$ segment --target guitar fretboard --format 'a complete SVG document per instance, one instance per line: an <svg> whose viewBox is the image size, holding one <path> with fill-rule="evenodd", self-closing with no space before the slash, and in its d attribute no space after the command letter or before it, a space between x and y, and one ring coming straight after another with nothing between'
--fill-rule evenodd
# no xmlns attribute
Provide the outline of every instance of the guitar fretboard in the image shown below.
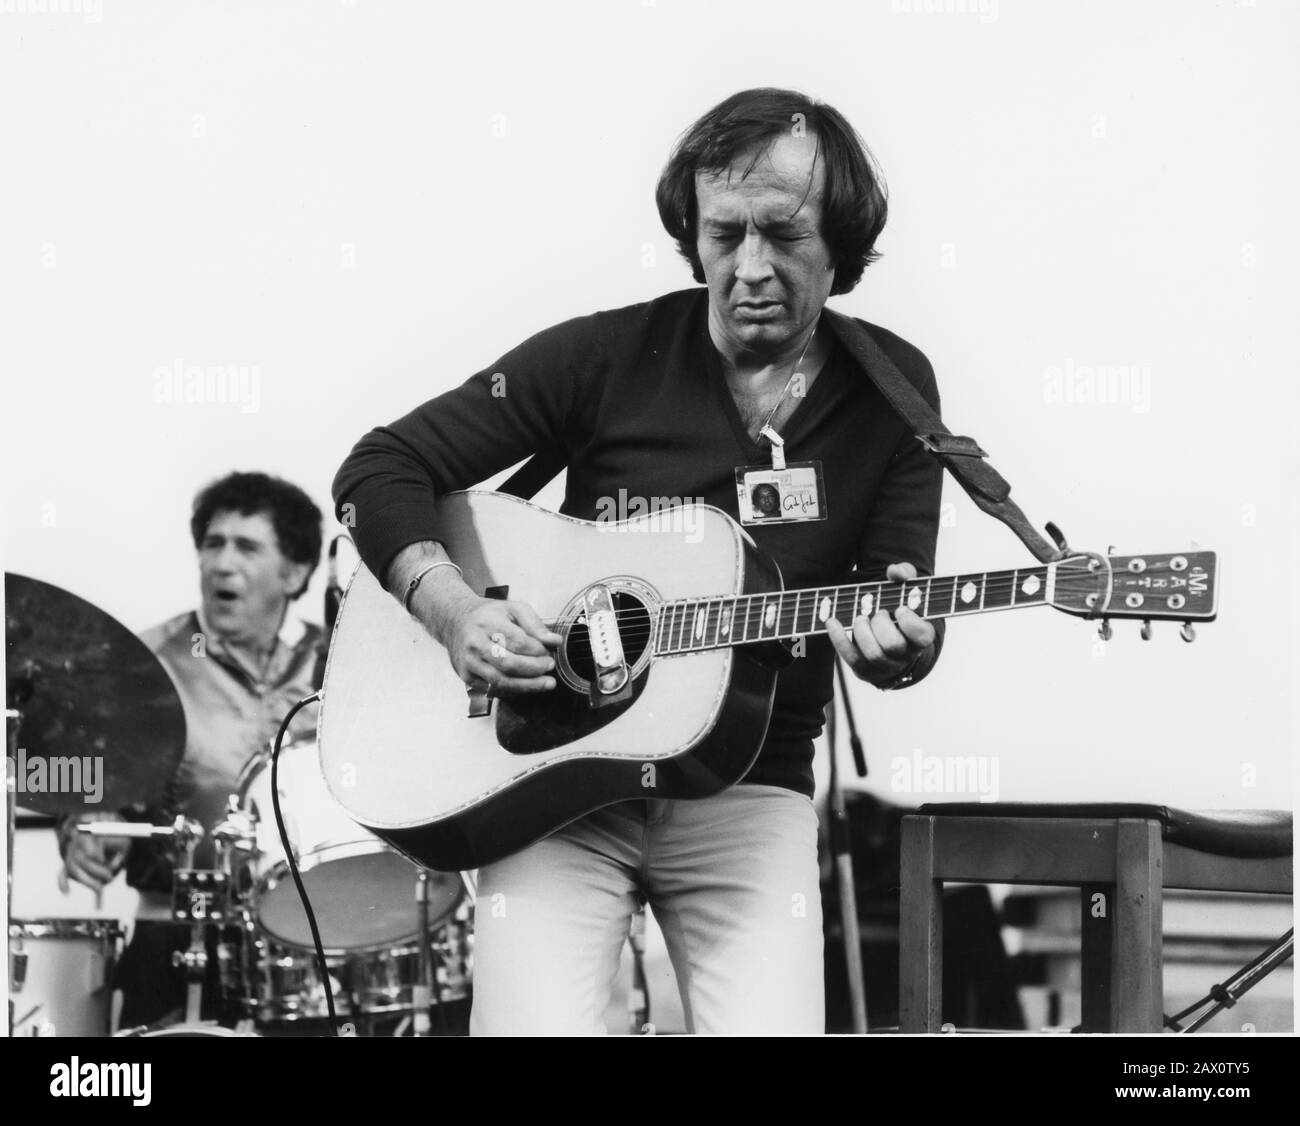
<svg viewBox="0 0 1300 1126"><path fill-rule="evenodd" d="M655 655L673 655L778 639L790 640L826 632L826 622L832 617L847 627L856 616L907 607L928 620L1045 604L1050 566L1040 565L1020 569L963 575L923 577L902 582L880 582L758 594L682 600L666 603L660 609L655 636Z"/></svg>

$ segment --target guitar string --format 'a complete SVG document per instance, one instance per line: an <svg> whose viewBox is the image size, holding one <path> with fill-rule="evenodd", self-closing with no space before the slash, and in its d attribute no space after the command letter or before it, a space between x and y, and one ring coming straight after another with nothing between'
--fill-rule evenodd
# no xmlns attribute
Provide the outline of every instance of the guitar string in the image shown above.
<svg viewBox="0 0 1300 1126"><path fill-rule="evenodd" d="M741 628L733 630L735 634L747 634L754 619L750 613L757 605L765 611L767 602L776 597L811 594L823 590L836 590L840 592L834 597L837 607L844 591L872 586L889 586L891 594L905 584L899 583L896 588L894 584L848 584L840 588L808 588L804 590L740 595L723 595L694 599L682 599L662 604L652 612L644 607L615 611L616 618L625 619L635 617L641 619L636 626L626 626L620 631L623 638L630 642L638 642L653 635L659 630L665 614L677 608L695 606L696 612L705 611L704 637L712 634L721 639L718 628L721 618L708 603L723 600L751 599L756 600L733 615L732 622L741 621ZM825 632L814 627L806 631L798 628L797 621L806 612L811 613L822 599L818 599L806 609L801 607L796 611L788 605L778 612L777 629L770 637L785 638L784 619L789 618L790 629L797 635L815 634ZM1009 602L1001 606L962 606L929 615L928 620L935 620L992 610L1048 604L1045 598L1031 601ZM1089 575L1058 576L1057 593L1089 594L1094 592L1097 583ZM984 585L984 602L991 595L996 598L1016 590L1023 576L1017 575L1008 580L1006 575ZM695 646L695 625L689 625L690 613L682 616L681 625L687 636L667 648L688 651ZM964 576L935 576L930 593L934 595L934 584L963 581ZM591 653L590 645L574 638L574 650L579 657ZM1150 610L1151 616L1176 617L1179 612L1171 609L1155 608ZM717 641L700 647L710 649L721 647ZM760 636L747 641L763 640L760 613ZM553 627L558 621L552 618L545 623ZM952 592L939 590L941 598ZM1126 608L1134 612L1141 608Z"/></svg>
<svg viewBox="0 0 1300 1126"><path fill-rule="evenodd" d="M636 630L652 631L669 613L679 612L682 624L703 612L709 628L722 617L717 611L726 607L713 607L708 604L720 600L750 598L755 600L744 606L733 604L732 621L741 620L747 617L763 618L769 605L775 601L758 594L679 600L662 604L654 610L644 608L615 611L615 619L621 623L637 618L637 625L623 625L622 629L634 635ZM1019 588L988 586L984 593L984 607L961 603L944 611L935 608L931 616L937 618L973 612L1045 604L1046 599L1037 595L1027 595L1020 601L1004 600L998 605L988 605L989 599L1000 600ZM828 595L796 610L789 601L777 611L778 621L800 619L808 615L816 619L818 606ZM1094 592L1095 584L1085 584L1075 592L1058 590L1058 594L1086 594ZM558 619L544 619L544 624L552 630L563 623ZM900 608L900 603L888 599L888 604L879 608L893 610ZM832 598L837 611L844 598ZM1175 614L1179 611L1160 609L1152 612ZM940 592L940 601L948 598L951 592Z"/></svg>
<svg viewBox="0 0 1300 1126"><path fill-rule="evenodd" d="M718 594L671 600L661 604L665 606L728 599L777 597L792 598L797 595L806 596L815 593L835 591L843 592L873 587L878 587L891 592L900 588L921 586L928 580L924 577L916 580L895 581L889 580L858 583L831 584L826 586L784 589L767 592L762 591L737 594ZM995 589L1005 585L1014 586L1034 574L1041 579L1046 577L1046 569L1041 568L1021 569L1016 573L1008 572L988 573L987 589ZM929 577L928 581L933 585L951 582L977 581L978 573L967 575L949 575ZM1095 584L1086 576L1071 576L1063 580ZM614 613L635 612L623 610Z"/></svg>
<svg viewBox="0 0 1300 1126"><path fill-rule="evenodd" d="M662 615L672 609L691 606L708 611L708 603L732 600L733 605L743 599L752 600L748 608L771 601L784 600L788 603L796 597L823 596L814 600L813 605L828 597L837 602L850 590L857 592L891 595L902 589L904 583L862 583L828 587L706 596L673 600L662 603L653 611L643 607L614 610L616 619L647 615ZM986 601L990 594L996 597L1015 592L1030 574L1023 574L1013 577L1001 577L984 585L983 590ZM943 591L942 583L972 581L965 576L936 576L929 585L931 599L938 588L942 597L951 594L951 590ZM1091 593L1097 583L1080 575L1075 579L1057 580L1057 590L1074 580L1081 584L1081 593ZM554 626L561 621L557 618L544 619L545 625ZM908 583L912 589L921 587L924 579ZM792 607L787 604L781 615L788 613ZM801 608L797 611L801 615L811 608ZM866 588L881 587L875 593ZM862 596L856 593L853 597L855 601ZM1045 572L1036 577L1045 578ZM1037 593L1025 597L1036 597Z"/></svg>
<svg viewBox="0 0 1300 1126"><path fill-rule="evenodd" d="M637 625L624 626L620 632L623 639L629 642L638 642L651 636L659 630L664 614L676 607L696 604L697 611L705 609L704 603L720 599L752 597L761 600L765 596L757 594L736 596L715 596L709 599L676 601L664 604L653 613L643 608L615 612L621 618L636 617L640 619ZM822 633L811 622L809 631L797 627L797 620L815 608L815 604L806 609L801 607L796 614L789 605L778 614L777 629L768 637L784 637L788 631L801 635ZM1008 602L1001 606L962 606L931 614L927 620L936 620L976 613L986 610L1008 609L1048 604L1045 599L1036 598L1032 601ZM746 641L762 641L762 614L756 617L746 612L755 608L751 606L733 616L732 623L741 622L732 635L747 635L751 626L757 622L759 626L759 636L754 638L745 637ZM688 651L696 646L695 627L689 612L680 619L683 636L677 644L670 643L666 648ZM721 617L708 607L703 636L713 636L719 640L700 647L708 649L720 647L721 634L719 628ZM590 645L575 637L571 643L577 655L584 656L591 652ZM1078 576L1078 594L1092 593L1096 584ZM985 594L993 593L995 597L1007 592L1002 584L987 584ZM1153 615L1171 613L1158 609Z"/></svg>

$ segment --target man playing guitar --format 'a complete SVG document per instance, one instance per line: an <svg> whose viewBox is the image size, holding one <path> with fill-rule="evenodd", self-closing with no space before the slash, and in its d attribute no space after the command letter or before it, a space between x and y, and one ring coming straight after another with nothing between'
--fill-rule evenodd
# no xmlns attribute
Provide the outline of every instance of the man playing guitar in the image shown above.
<svg viewBox="0 0 1300 1126"><path fill-rule="evenodd" d="M937 410L938 394L931 366L919 350L882 328L822 311L828 296L852 291L870 261L887 213L883 185L860 138L837 110L789 90L759 89L735 94L704 115L680 139L657 184L659 214L703 288L673 293L647 303L576 319L539 333L470 380L361 440L338 472L334 497L367 565L445 649L465 685L502 697L555 691L557 634L523 601L479 597L441 547L434 498L479 482L537 452L562 455L568 471L563 514L591 521L617 497L691 497L724 510L780 567L787 588L932 573L942 471L874 387L849 348L858 333L869 336ZM742 783L703 799L626 801L606 807L479 871L473 1029L478 1034L599 1032L634 908L648 900L666 937L690 1027L695 1032L812 1034L824 1031L821 919L812 759L838 651L857 677L881 688L899 688L928 674L941 647L941 631L906 607L827 624L828 637L810 637L780 674L767 737Z"/></svg>

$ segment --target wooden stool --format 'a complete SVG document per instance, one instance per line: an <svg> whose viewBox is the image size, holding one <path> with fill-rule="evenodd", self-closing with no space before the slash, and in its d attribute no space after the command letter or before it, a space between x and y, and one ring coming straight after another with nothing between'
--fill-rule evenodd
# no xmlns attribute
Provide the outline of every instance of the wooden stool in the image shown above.
<svg viewBox="0 0 1300 1126"><path fill-rule="evenodd" d="M944 881L1080 887L1081 891L1082 1028L1086 1032L1159 1032L1163 1029L1162 895L1165 888L1292 894L1292 816L1288 812L1260 811L1189 813L1150 804L1101 804L961 803L926 805L902 822L900 933L900 1032L938 1032L941 1026L942 890Z"/></svg>

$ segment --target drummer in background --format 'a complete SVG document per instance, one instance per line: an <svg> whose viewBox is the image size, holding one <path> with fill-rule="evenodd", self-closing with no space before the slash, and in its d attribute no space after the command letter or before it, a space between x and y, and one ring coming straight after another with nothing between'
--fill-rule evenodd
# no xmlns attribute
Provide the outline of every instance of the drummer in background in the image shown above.
<svg viewBox="0 0 1300 1126"><path fill-rule="evenodd" d="M269 746L291 704L314 691L313 674L324 631L291 615L289 605L303 594L321 557L322 512L299 487L260 472L235 472L206 487L194 500L191 529L198 557L201 598L197 609L179 615L141 635L172 677L181 698L187 725L186 747L159 808L129 811L131 819L162 824L182 815L198 820L207 831L220 821L245 763ZM97 838L75 832L76 821L116 818L117 812L65 819L60 826L63 890L69 877L98 891L125 865L128 884L141 892L140 914L132 940L119 963L114 985L123 992L121 1028L156 1023L185 1006L183 973L172 966L172 953L188 946L188 927L154 921L169 917L172 867L168 845L150 841ZM310 738L314 733L314 709L303 709L289 737ZM206 837L194 859L198 867L210 867L214 857ZM220 1015L211 1008L205 989L205 1019ZM210 979L215 980L215 959L209 958Z"/></svg>

